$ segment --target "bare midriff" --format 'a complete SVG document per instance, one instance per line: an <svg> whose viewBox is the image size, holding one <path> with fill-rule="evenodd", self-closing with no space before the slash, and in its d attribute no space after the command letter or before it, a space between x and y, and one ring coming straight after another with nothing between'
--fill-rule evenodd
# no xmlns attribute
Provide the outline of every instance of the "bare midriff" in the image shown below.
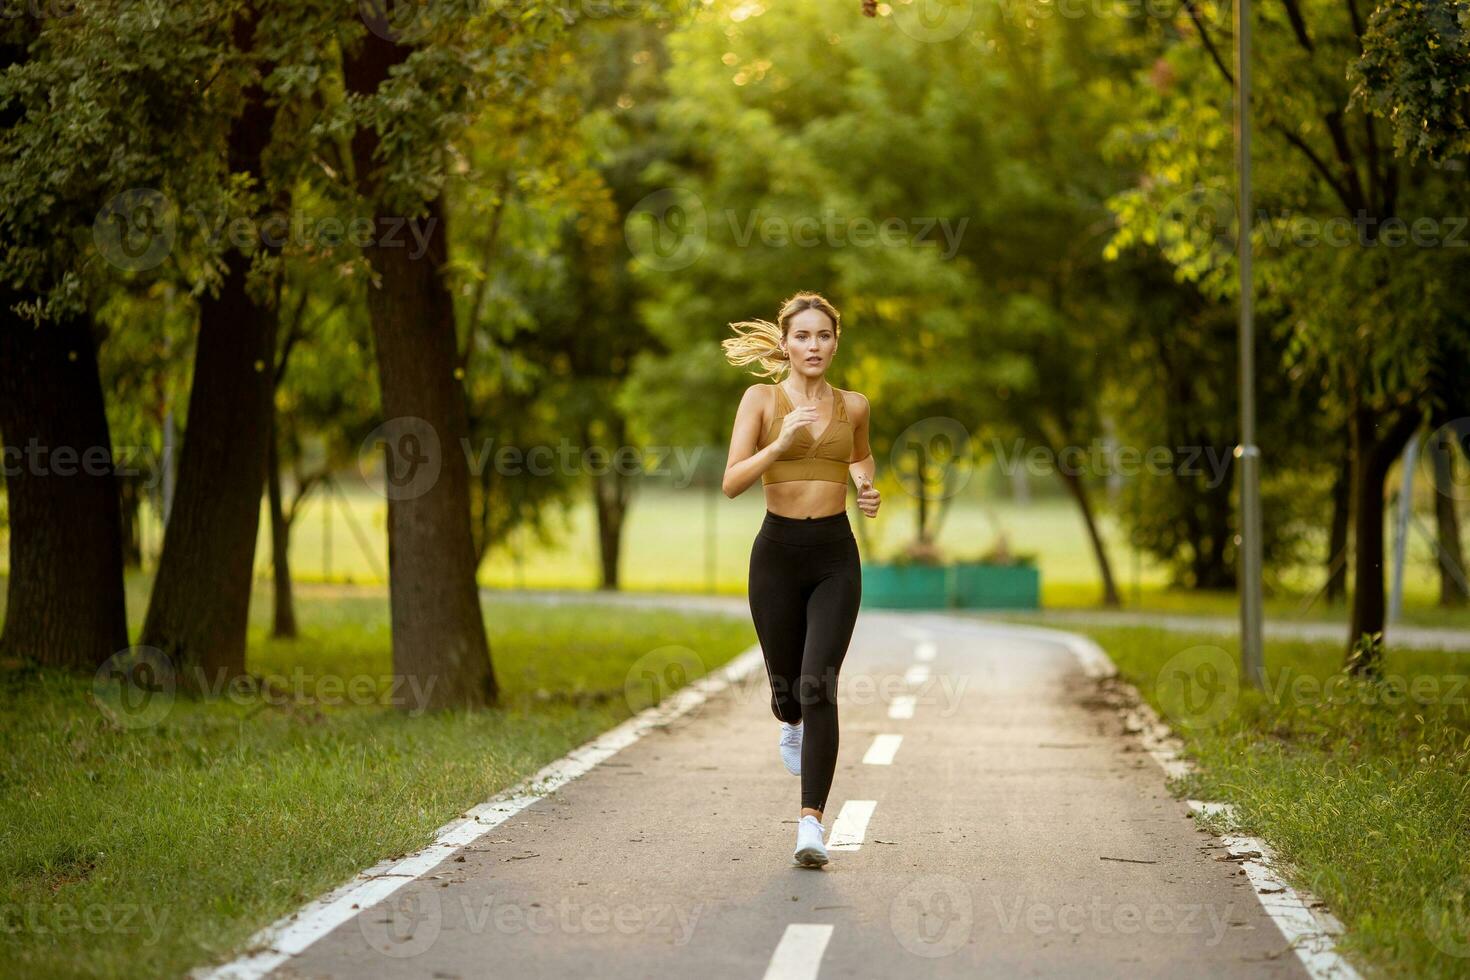
<svg viewBox="0 0 1470 980"><path fill-rule="evenodd" d="M780 516L799 518L828 516L846 510L847 485L823 480L793 480L769 484L764 487L766 506L768 510Z"/></svg>

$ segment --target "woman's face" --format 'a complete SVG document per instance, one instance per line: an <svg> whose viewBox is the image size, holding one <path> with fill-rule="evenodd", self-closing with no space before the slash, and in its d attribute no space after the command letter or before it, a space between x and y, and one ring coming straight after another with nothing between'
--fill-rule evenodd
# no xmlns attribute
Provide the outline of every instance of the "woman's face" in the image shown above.
<svg viewBox="0 0 1470 980"><path fill-rule="evenodd" d="M808 308L798 313L790 320L785 341L792 372L810 378L820 378L830 365L837 346L836 330L828 316L818 309Z"/></svg>

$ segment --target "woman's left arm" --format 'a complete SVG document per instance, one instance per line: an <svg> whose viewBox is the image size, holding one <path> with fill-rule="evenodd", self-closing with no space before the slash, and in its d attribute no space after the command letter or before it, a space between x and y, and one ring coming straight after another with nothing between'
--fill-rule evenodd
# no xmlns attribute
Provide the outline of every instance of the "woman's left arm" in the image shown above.
<svg viewBox="0 0 1470 980"><path fill-rule="evenodd" d="M849 463L849 470L859 491L857 502L859 509L869 518L875 518L882 497L873 485L877 467L872 454L869 440L870 422L870 403L861 393L855 393L860 401L860 406L849 409L853 427L853 452L855 459Z"/></svg>

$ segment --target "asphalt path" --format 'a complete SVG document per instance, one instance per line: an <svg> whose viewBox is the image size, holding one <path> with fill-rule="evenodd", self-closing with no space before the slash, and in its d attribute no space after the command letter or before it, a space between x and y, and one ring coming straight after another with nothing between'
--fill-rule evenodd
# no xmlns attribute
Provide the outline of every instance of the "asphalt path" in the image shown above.
<svg viewBox="0 0 1470 980"><path fill-rule="evenodd" d="M757 669L518 812L377 904L369 905L275 969L275 977L643 977L756 978L1307 976L1241 870L1166 789L1164 772L1138 745L1071 647L1042 631L954 616L866 611L860 615L839 686L841 737L837 769L824 821L832 861L820 870L793 865L800 783L781 764L765 671Z"/></svg>

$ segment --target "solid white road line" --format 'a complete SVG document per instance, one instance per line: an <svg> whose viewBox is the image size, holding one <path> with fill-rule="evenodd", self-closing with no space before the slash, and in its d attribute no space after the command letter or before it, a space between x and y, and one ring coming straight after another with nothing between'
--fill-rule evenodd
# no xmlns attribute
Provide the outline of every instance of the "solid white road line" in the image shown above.
<svg viewBox="0 0 1470 980"><path fill-rule="evenodd" d="M813 980L817 977L823 955L834 928L832 924L788 924L775 950L764 976L764 980Z"/></svg>
<svg viewBox="0 0 1470 980"><path fill-rule="evenodd" d="M913 717L917 697L910 695L900 695L894 697L889 705L888 718L893 719L908 719Z"/></svg>
<svg viewBox="0 0 1470 980"><path fill-rule="evenodd" d="M876 765L891 765L904 736L897 734L878 734L862 759L863 764Z"/></svg>
<svg viewBox="0 0 1470 980"><path fill-rule="evenodd" d="M854 851L860 849L868 823L876 807L876 800L846 800L833 824L826 846L829 851L833 850Z"/></svg>
<svg viewBox="0 0 1470 980"><path fill-rule="evenodd" d="M1221 840L1246 874L1264 910L1274 922L1313 980L1360 980L1360 974L1335 951L1334 937L1344 930L1339 920L1329 914L1316 911L1283 879L1271 867L1275 860L1272 849L1262 839L1234 834L1223 834ZM1191 800L1187 802L1194 811L1203 815L1218 815L1234 821L1234 812L1230 804Z"/></svg>
<svg viewBox="0 0 1470 980"><path fill-rule="evenodd" d="M465 812L465 817L440 827L430 845L401 859L390 859L360 873L358 877L255 934L245 946L255 951L216 968L198 968L190 974L198 980L258 980L336 928L434 868L457 849L466 846L532 804L639 740L645 733L691 711L716 694L763 666L760 647L756 644L726 664L575 749L525 779Z"/></svg>
<svg viewBox="0 0 1470 980"><path fill-rule="evenodd" d="M909 686L920 686L930 678L930 667L926 664L915 664L907 669L904 676L905 683Z"/></svg>
<svg viewBox="0 0 1470 980"><path fill-rule="evenodd" d="M935 643L929 641L926 641L915 644L914 653L917 660L923 662L934 661L937 650Z"/></svg>

